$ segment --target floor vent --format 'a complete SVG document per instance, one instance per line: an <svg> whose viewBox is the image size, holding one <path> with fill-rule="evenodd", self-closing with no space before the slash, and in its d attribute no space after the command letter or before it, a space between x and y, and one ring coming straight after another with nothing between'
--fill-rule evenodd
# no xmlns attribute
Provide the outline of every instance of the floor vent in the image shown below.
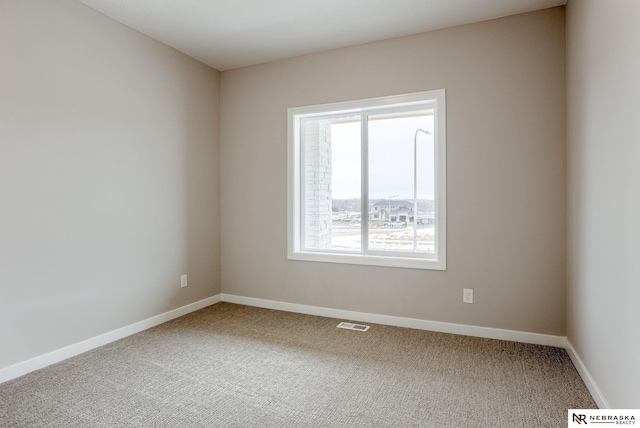
<svg viewBox="0 0 640 428"><path fill-rule="evenodd" d="M371 327L363 325L344 322L342 322L336 326L340 328L358 331L366 331Z"/></svg>

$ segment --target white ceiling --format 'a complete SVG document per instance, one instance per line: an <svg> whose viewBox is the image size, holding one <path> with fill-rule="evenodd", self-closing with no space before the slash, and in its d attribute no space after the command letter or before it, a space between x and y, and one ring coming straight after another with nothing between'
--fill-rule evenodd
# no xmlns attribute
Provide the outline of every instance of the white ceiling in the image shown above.
<svg viewBox="0 0 640 428"><path fill-rule="evenodd" d="M566 4L567 0L79 0L83 3L133 28L221 71L312 53L492 19Z"/></svg>

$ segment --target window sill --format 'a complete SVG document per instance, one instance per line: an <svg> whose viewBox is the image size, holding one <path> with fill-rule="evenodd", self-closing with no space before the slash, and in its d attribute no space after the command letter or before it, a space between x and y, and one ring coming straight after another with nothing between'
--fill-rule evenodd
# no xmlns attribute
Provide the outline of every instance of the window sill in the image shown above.
<svg viewBox="0 0 640 428"><path fill-rule="evenodd" d="M348 264L406 268L432 270L446 270L446 261L440 260L433 258L403 257L395 257L357 254L344 254L313 252L291 252L287 255L289 260L318 262Z"/></svg>

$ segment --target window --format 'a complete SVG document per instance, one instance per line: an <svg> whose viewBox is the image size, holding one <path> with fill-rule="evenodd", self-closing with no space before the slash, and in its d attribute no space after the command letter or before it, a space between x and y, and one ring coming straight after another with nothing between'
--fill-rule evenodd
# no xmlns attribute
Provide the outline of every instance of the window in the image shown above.
<svg viewBox="0 0 640 428"><path fill-rule="evenodd" d="M446 266L446 150L445 90L437 90L412 94L288 109L289 143L288 199L288 258L294 260L363 264L445 270Z"/></svg>

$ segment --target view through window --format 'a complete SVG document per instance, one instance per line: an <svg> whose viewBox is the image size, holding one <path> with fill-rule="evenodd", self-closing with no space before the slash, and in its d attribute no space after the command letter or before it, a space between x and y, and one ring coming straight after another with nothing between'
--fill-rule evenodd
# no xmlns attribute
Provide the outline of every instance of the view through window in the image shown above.
<svg viewBox="0 0 640 428"><path fill-rule="evenodd" d="M329 109L296 113L296 109L289 109L293 136L292 147L293 200L291 229L293 254L307 253L317 257L305 258L323 261L353 262L353 258L322 260L322 254L371 256L367 264L384 264L383 259L423 259L432 262L421 267L443 268L444 264L444 137L443 120L444 92L414 94L411 101L399 104L394 98L387 104L378 101L369 107L365 99L360 108Z"/></svg>

